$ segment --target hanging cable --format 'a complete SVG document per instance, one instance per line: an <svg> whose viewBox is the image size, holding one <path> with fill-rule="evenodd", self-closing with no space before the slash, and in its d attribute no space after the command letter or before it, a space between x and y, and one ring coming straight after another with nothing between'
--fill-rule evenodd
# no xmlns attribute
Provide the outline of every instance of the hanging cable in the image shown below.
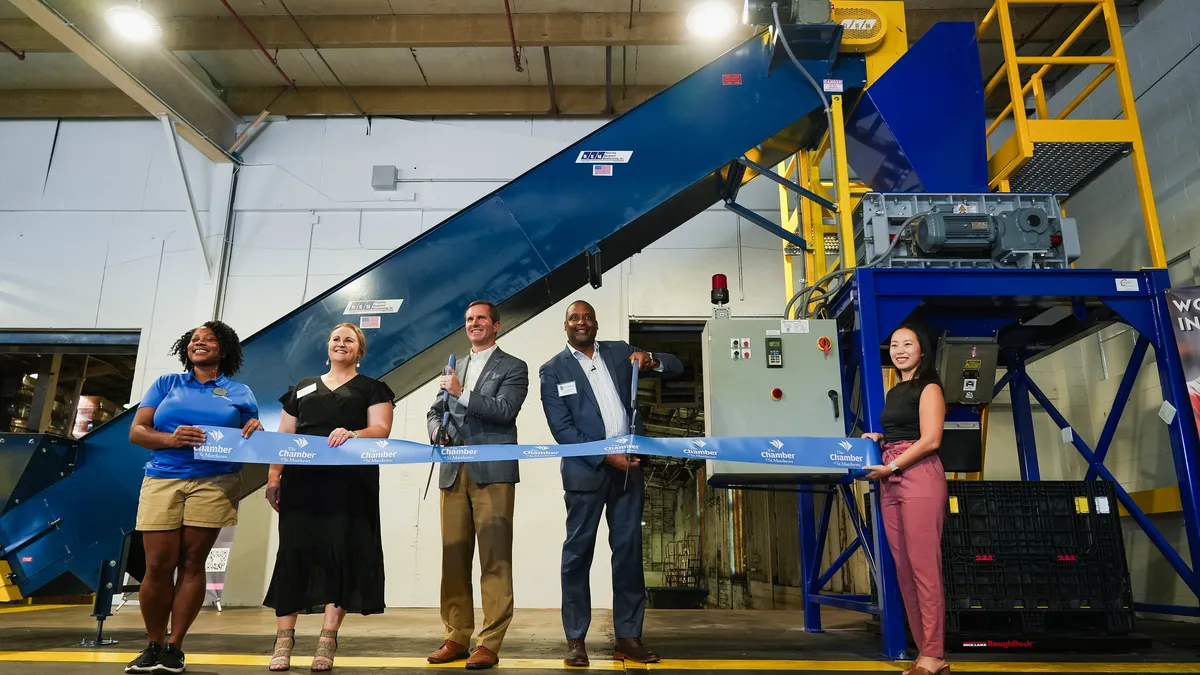
<svg viewBox="0 0 1200 675"><path fill-rule="evenodd" d="M23 61L26 57L26 53L23 51L19 52L14 49L7 44L0 40L0 47L6 50L15 56L19 60Z"/></svg>
<svg viewBox="0 0 1200 675"><path fill-rule="evenodd" d="M521 62L519 49L516 42L514 24L513 18L509 2L509 0L504 0L506 14L514 65L517 72L524 72Z"/></svg>
<svg viewBox="0 0 1200 675"><path fill-rule="evenodd" d="M260 52L263 54L283 79L289 88L294 90L296 85L294 80L287 76L278 63L276 58L272 57L265 47L258 39L239 14L230 6L226 0L220 0L228 12L229 12L255 44Z"/></svg>
<svg viewBox="0 0 1200 675"><path fill-rule="evenodd" d="M785 308L784 316L790 318L792 314L792 308L799 302L797 309L801 319L808 319L811 315L808 311L808 307L813 299L813 293L821 292L821 297L831 297L839 290L845 282L839 281L837 286L827 290L821 288L822 284L852 273L857 269L864 269L873 267L886 260L901 240L908 238L910 233L908 228L911 223L925 214L916 214L906 219L899 227L899 231L891 240L886 248L875 259L855 268L842 268L827 274L816 281L811 285L799 291L790 299Z"/></svg>
<svg viewBox="0 0 1200 675"><path fill-rule="evenodd" d="M772 12L775 23L776 37L793 63L817 94L823 104L827 122L830 152L836 156L837 151L834 139L832 111L830 102L823 89L803 66L794 54L784 35L781 21L779 15L777 2L772 2ZM835 203L840 205L840 196L836 178L831 185L831 192ZM842 215L839 210L834 210L833 214L838 233L842 232L841 223ZM847 267L847 261L842 258L842 267ZM843 255L839 250L839 258Z"/></svg>
<svg viewBox="0 0 1200 675"><path fill-rule="evenodd" d="M361 115L365 118L369 117L366 112L359 103L327 61L315 43L313 42L300 23L287 6L283 0L279 0L279 3L304 38L337 82L344 93Z"/></svg>

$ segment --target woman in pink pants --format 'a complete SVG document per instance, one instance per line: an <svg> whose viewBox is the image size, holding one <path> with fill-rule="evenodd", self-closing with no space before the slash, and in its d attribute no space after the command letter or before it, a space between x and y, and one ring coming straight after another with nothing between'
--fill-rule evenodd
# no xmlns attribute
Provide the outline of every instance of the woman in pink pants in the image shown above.
<svg viewBox="0 0 1200 675"><path fill-rule="evenodd" d="M867 467L869 480L881 480L881 508L888 544L895 560L896 571L909 625L919 649L919 657L904 675L948 675L949 668L944 659L944 634L945 600L942 576L941 539L947 504L947 484L944 470L937 452L941 441L945 414L944 396L934 364L932 350L925 335L909 326L901 326L891 336L890 355L893 366L901 373L901 380L888 393L880 419L883 433L867 433L863 436L882 444L884 464Z"/></svg>

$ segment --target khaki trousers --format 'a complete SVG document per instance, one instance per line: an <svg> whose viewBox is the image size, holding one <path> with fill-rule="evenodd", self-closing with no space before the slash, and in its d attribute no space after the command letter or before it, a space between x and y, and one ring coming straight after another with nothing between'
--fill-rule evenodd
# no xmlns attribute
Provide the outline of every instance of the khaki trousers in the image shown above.
<svg viewBox="0 0 1200 675"><path fill-rule="evenodd" d="M446 631L444 638L468 647L474 628L472 573L475 544L478 537L481 568L481 590L484 624L476 643L498 654L504 637L513 615L512 549L515 484L500 483L483 486L475 484L462 464L454 485L448 489L442 489L440 505L442 542L441 615Z"/></svg>

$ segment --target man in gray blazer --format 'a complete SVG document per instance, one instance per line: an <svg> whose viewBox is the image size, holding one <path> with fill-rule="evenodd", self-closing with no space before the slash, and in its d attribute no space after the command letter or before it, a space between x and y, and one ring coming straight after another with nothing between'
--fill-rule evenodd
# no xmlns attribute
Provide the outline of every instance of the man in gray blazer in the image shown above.
<svg viewBox="0 0 1200 675"><path fill-rule="evenodd" d="M444 643L427 658L430 663L446 663L467 658L467 669L486 669L498 664L500 647L513 615L512 549L515 485L519 480L518 461L512 460L441 464L439 479L442 541L441 617L445 626ZM472 350L458 361L458 369L440 379L440 390L449 392L450 421L447 429L441 429L446 405L440 391L426 418L432 442L444 445L517 444L516 417L528 393L528 368L525 362L500 350L496 343L501 321L496 306L489 301L474 301L466 309L465 328ZM467 650L474 627L472 567L476 537L479 543L484 622L473 653Z"/></svg>

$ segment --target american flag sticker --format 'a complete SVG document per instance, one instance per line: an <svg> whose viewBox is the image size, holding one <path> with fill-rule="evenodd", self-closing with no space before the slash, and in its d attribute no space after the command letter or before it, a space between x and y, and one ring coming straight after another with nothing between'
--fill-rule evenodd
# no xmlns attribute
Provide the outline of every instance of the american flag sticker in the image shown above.
<svg viewBox="0 0 1200 675"><path fill-rule="evenodd" d="M360 319L360 329L376 329L380 328L381 322L381 316L362 316Z"/></svg>
<svg viewBox="0 0 1200 675"><path fill-rule="evenodd" d="M606 176L610 177L613 176L613 166L606 164L594 164L592 167L592 176Z"/></svg>

